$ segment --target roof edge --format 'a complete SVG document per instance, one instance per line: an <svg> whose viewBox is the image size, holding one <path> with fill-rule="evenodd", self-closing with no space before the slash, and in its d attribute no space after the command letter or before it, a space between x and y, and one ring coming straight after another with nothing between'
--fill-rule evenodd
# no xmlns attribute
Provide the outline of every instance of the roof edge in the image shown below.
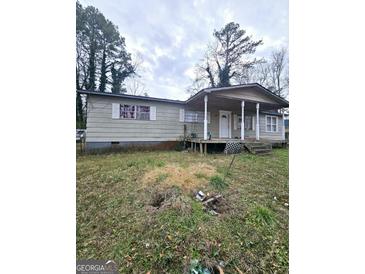
<svg viewBox="0 0 365 274"><path fill-rule="evenodd" d="M81 94L86 94L90 95L103 96L115 97L122 98L134 99L141 100L155 101L180 104L185 104L186 102L187 101L175 100L162 98L143 96L136 95L124 94L125 93L118 94L107 92L90 91L86 90L77 90L75 91Z"/></svg>
<svg viewBox="0 0 365 274"><path fill-rule="evenodd" d="M285 99L282 97L277 95L270 90L258 83L249 83L245 84L235 85L224 87L214 87L208 88L209 92L218 90L233 89L248 87L257 87L263 90L269 95L275 97L276 99L281 101L284 105L288 105L289 107L289 102Z"/></svg>

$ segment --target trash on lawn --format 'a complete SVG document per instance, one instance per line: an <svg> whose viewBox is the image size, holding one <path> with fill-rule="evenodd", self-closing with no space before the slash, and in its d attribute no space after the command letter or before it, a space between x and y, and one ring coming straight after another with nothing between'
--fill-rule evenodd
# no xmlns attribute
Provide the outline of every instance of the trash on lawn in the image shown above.
<svg viewBox="0 0 365 274"><path fill-rule="evenodd" d="M289 204L288 203L284 203L284 206L289 207Z"/></svg>
<svg viewBox="0 0 365 274"><path fill-rule="evenodd" d="M219 214L214 210L210 210L208 211L211 215L215 216Z"/></svg>
<svg viewBox="0 0 365 274"><path fill-rule="evenodd" d="M276 201L277 201L277 197L275 195L273 199Z"/></svg>
<svg viewBox="0 0 365 274"><path fill-rule="evenodd" d="M195 196L197 200L202 201L205 199L206 195L201 191L200 191L195 195L197 196Z"/></svg>
<svg viewBox="0 0 365 274"><path fill-rule="evenodd" d="M192 259L190 263L189 273L192 274L211 274L211 272L199 262L200 261L196 259Z"/></svg>
<svg viewBox="0 0 365 274"><path fill-rule="evenodd" d="M223 196L220 194L210 196L209 194L205 195L202 191L200 191L195 195L196 199L200 201L205 208L205 210L209 213L214 216L219 215L219 213L221 213L225 211L226 207L226 203L223 199Z"/></svg>
<svg viewBox="0 0 365 274"><path fill-rule="evenodd" d="M221 199L222 197L223 196L219 194L214 196L210 198L209 198L204 201L203 200L203 205L207 205L215 202L216 201Z"/></svg>

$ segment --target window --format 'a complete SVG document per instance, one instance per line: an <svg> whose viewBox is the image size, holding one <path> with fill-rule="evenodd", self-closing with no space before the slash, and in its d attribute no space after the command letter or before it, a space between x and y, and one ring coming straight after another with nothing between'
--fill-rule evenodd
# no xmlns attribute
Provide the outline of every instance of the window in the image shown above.
<svg viewBox="0 0 365 274"><path fill-rule="evenodd" d="M121 119L129 119L146 120L150 120L150 106L130 105L121 105L120 114Z"/></svg>
<svg viewBox="0 0 365 274"><path fill-rule="evenodd" d="M135 119L135 106L133 105L121 105L120 117L123 119Z"/></svg>
<svg viewBox="0 0 365 274"><path fill-rule="evenodd" d="M275 116L266 116L266 131L269 132L277 132L278 130L278 118Z"/></svg>
<svg viewBox="0 0 365 274"><path fill-rule="evenodd" d="M245 130L253 130L253 117L251 116L245 116L245 122L244 120L245 124Z"/></svg>
<svg viewBox="0 0 365 274"><path fill-rule="evenodd" d="M136 119L141 120L150 120L150 107L148 106L136 106L136 115L137 113Z"/></svg>
<svg viewBox="0 0 365 274"><path fill-rule="evenodd" d="M185 122L189 122L204 123L204 112L196 111L185 111L185 115L184 120ZM208 124L210 121L210 114L208 111L207 116Z"/></svg>

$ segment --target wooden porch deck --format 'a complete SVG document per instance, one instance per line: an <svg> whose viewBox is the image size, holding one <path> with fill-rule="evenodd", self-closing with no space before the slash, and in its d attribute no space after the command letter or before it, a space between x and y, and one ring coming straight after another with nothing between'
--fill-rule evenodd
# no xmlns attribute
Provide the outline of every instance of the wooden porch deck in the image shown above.
<svg viewBox="0 0 365 274"><path fill-rule="evenodd" d="M225 144L228 142L233 143L252 144L257 143L264 144L268 144L282 146L286 146L287 144L287 140L279 140L261 139L258 141L254 138L245 138L245 140L238 139L234 138L213 138L206 140L202 138L189 138L191 139L186 139L186 142L190 142L191 144L191 149L195 152L196 152L198 148L197 147L199 144L199 149L201 154L206 154L207 152L207 145L210 144Z"/></svg>

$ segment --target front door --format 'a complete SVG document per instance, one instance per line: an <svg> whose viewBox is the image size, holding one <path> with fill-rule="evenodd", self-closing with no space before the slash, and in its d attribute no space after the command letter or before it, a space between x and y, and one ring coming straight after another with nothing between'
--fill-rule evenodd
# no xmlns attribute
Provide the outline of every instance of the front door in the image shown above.
<svg viewBox="0 0 365 274"><path fill-rule="evenodd" d="M219 128L220 132L219 137L222 138L230 138L230 129L231 113L227 111L220 111L219 120Z"/></svg>

